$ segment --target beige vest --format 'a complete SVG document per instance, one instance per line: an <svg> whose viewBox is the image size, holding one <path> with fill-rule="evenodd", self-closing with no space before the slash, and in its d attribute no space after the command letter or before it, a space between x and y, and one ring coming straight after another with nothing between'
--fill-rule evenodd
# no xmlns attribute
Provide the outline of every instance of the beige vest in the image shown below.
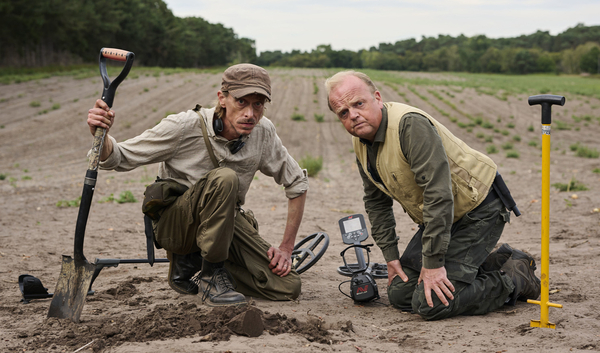
<svg viewBox="0 0 600 353"><path fill-rule="evenodd" d="M488 193L496 174L497 166L489 157L469 147L435 119L423 111L405 104L397 103L384 103L388 113L388 125L384 144L379 146L376 168L385 187L373 180L367 169L367 148L357 137L353 137L354 150L363 168L365 173L374 184L385 193L400 203L404 209L417 224L423 224L423 190L415 181L415 177L400 147L399 134L399 124L404 115L408 113L418 113L428 118L433 124L441 138L448 160L451 173L452 189L454 200L454 223L481 203Z"/></svg>

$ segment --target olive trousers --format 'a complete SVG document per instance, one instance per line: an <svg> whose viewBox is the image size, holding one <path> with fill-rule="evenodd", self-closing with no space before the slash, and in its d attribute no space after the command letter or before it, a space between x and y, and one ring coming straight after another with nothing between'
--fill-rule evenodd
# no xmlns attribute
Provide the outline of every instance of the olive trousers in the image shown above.
<svg viewBox="0 0 600 353"><path fill-rule="evenodd" d="M419 266L411 266L411 261L407 261L407 251L411 252L410 248L421 244L422 228L417 232L407 247L401 259L403 270L410 280L403 282L399 276L395 277L388 289L388 297L392 305L403 310L411 310L427 320L437 320L460 315L480 315L502 307L507 299L514 289L514 285L510 277L501 273L499 269L492 271L485 271L480 267L497 243L501 235L505 224L509 219L509 213L498 198L483 206L480 206L468 213L452 226L451 237L446 255L446 264L447 276L455 288L454 300L448 300L450 306L445 306L439 299L435 292L431 291L433 307L429 307L426 301L423 281L418 285L418 280L420 273L420 248L417 249L418 261L412 261L413 264L418 262Z"/></svg>
<svg viewBox="0 0 600 353"><path fill-rule="evenodd" d="M299 296L301 289L301 281L299 276L294 270L284 277L273 274L268 266L270 262L267 253L271 245L259 236L258 224L251 212L245 212L237 206L238 178L233 170L221 167L211 170L172 204L164 210L159 221L155 225L156 242L166 250L178 254L186 254L199 251L204 260L213 263L225 261L225 266L234 278L237 291L245 295L274 300L292 300Z"/></svg>

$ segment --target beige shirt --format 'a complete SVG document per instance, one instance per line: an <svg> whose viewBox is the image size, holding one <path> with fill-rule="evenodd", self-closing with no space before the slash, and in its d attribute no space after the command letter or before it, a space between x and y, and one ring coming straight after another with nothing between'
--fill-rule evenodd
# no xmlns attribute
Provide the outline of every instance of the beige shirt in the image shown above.
<svg viewBox="0 0 600 353"><path fill-rule="evenodd" d="M156 126L131 139L119 143L109 135L113 143L113 153L104 161L100 163L100 168L119 171L128 171L143 165L159 163L158 176L163 179L171 179L190 187L214 167L207 150L203 137L199 114L192 110L176 114L167 116ZM245 196L257 170L264 174L273 177L276 183L284 186L287 198L293 199L308 191L308 179L306 170L301 169L296 161L291 157L278 136L274 125L270 120L263 116L250 135L244 137L245 145L237 154L232 154L228 147L237 140L230 141L215 134L212 125L214 110L202 108L199 112L204 119L213 151L221 167L227 167L235 171L239 179L239 189L238 196L240 205L245 204Z"/></svg>

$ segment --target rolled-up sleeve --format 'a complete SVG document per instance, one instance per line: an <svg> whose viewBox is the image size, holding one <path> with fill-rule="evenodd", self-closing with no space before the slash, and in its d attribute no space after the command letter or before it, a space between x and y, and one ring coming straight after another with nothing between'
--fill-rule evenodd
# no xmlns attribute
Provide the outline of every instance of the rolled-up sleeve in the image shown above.
<svg viewBox="0 0 600 353"><path fill-rule="evenodd" d="M118 144L114 137L108 135L108 138L112 141L113 151L107 159L99 164L100 168L105 170L128 171L140 166L164 161L170 158L177 153L185 126L176 120L169 117L164 119L157 125L153 128L145 131L141 134Z"/></svg>
<svg viewBox="0 0 600 353"><path fill-rule="evenodd" d="M113 151L106 160L99 163L99 167L102 169L109 170L115 169L120 163L122 155L117 142L115 138L109 135L107 137L112 141ZM90 155L91 149L88 153L88 157Z"/></svg>

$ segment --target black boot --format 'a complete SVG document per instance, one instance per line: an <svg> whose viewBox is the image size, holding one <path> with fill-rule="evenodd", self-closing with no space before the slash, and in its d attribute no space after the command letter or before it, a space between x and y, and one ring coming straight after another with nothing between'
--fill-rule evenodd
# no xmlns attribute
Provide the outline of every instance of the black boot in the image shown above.
<svg viewBox="0 0 600 353"><path fill-rule="evenodd" d="M513 292L507 301L507 304L515 306L517 299L521 301L527 301L527 299L532 299L536 300L540 296L541 290L541 280L534 274L535 263L530 256L517 258L513 255L505 263L500 270L511 278L515 287Z"/></svg>
<svg viewBox="0 0 600 353"><path fill-rule="evenodd" d="M199 251L197 252L185 255L180 255L169 252L167 254L170 261L168 280L169 286L178 293L183 294L196 295L198 292L198 287L196 283L191 280L194 275L202 269L202 258Z"/></svg>
<svg viewBox="0 0 600 353"><path fill-rule="evenodd" d="M244 295L235 291L231 281L229 272L224 268L224 262L212 263L203 260L202 270L197 281L199 284L199 290L202 294L202 302L208 306L230 306L243 305L247 303Z"/></svg>
<svg viewBox="0 0 600 353"><path fill-rule="evenodd" d="M529 266L535 271L537 267L534 259L529 255L523 251L516 249L511 248L507 243L501 245L498 249L490 254L481 266L485 271L491 271L500 270L507 260L511 257L516 260L521 259L525 259L529 262Z"/></svg>
<svg viewBox="0 0 600 353"><path fill-rule="evenodd" d="M480 266L486 271L492 271L499 270L510 257L512 255L513 249L507 244L502 244L498 249L489 254L484 263Z"/></svg>

